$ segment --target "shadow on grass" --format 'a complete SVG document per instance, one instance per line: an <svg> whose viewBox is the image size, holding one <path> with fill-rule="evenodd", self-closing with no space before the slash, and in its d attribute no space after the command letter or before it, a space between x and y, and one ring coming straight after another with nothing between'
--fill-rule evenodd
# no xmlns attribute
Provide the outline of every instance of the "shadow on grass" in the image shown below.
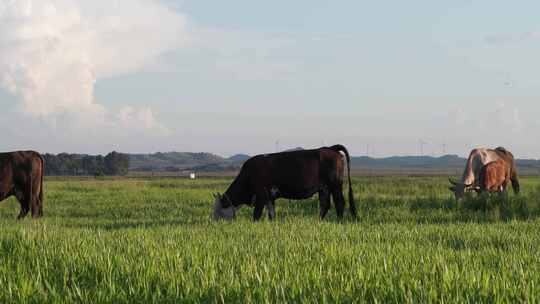
<svg viewBox="0 0 540 304"><path fill-rule="evenodd" d="M422 197L405 200L394 198L369 197L357 202L358 212L358 220L354 220L350 215L349 205L347 200L344 220L338 220L333 202L324 222L349 224L357 222L368 224L446 224L469 223L489 223L514 220L528 220L540 217L540 191L525 195L507 196L492 195L472 196L458 202L450 197L445 198L435 197ZM111 218L101 220L97 217L88 216L86 221L81 217L71 223L65 223L65 226L83 228L111 230L146 228L152 228L164 226L204 225L210 223L211 206L208 207L207 213L187 214L180 214L176 217L160 218L153 216L146 218L129 216L118 220ZM297 219L302 220L319 220L319 200L315 197L307 200L292 201L281 199L276 202L276 223ZM253 206L244 206L237 214L237 220L251 220L253 215ZM267 210L265 209L261 221L268 221Z"/></svg>
<svg viewBox="0 0 540 304"><path fill-rule="evenodd" d="M452 198L440 199L442 198L420 198L409 201L408 205L410 212L418 215L429 213L433 215L446 213L454 215L450 217L437 218L435 215L432 219L435 223L439 221L446 222L451 218L456 222L488 222L518 220L528 220L540 217L540 191L536 190L528 194L524 195L492 194L470 195L457 202Z"/></svg>
<svg viewBox="0 0 540 304"><path fill-rule="evenodd" d="M358 213L358 220L354 220L350 215L348 198L346 200L345 218L341 221L337 219L335 205L333 201L324 222L351 224L356 222L366 224L440 224L467 223L487 223L516 220L530 220L540 217L540 186L522 194L505 196L495 195L469 196L457 203L450 195L445 197L438 195L413 197L409 196L376 195L356 198ZM62 208L58 206L50 211L46 209L44 221L55 223L63 227L87 229L117 230L126 229L141 229L171 226L208 225L212 211L212 204L167 205L145 205L134 208L120 208L112 206L105 208ZM283 199L276 201L276 222L296 220L319 220L319 203L317 195L309 199L299 201ZM15 220L18 210L18 204L12 200L0 211L0 219L6 221ZM238 220L251 220L253 215L253 207L245 206L237 214ZM263 221L268 221L266 208L263 214Z"/></svg>

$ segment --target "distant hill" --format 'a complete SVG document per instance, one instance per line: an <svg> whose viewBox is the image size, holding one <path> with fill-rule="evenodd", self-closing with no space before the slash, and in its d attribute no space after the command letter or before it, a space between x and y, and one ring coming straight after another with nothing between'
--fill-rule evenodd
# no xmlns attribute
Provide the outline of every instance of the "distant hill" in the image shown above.
<svg viewBox="0 0 540 304"><path fill-rule="evenodd" d="M441 157L421 156L397 156L384 158L358 157L352 157L351 164L353 168L424 168L437 169L460 168L464 167L466 159L458 157L457 155L446 155Z"/></svg>
<svg viewBox="0 0 540 304"><path fill-rule="evenodd" d="M144 154L129 154L130 163L129 170L133 172L174 172L185 171L208 172L230 172L239 170L241 166L250 156L246 154L238 154L225 158L211 153L171 152L164 153ZM446 155L441 157L421 156L398 156L383 158L374 158L363 156L351 157L351 169L356 174L384 174L389 173L412 174L460 174L464 168L466 159L455 155ZM540 160L520 159L516 161L520 175L540 174ZM300 150L303 148L294 148L286 151Z"/></svg>
<svg viewBox="0 0 540 304"><path fill-rule="evenodd" d="M359 157L352 157L351 162L351 168L357 172L368 171L375 174L378 172L392 172L420 174L433 173L433 174L444 173L461 174L465 167L466 159L455 155L446 155L441 157L421 156L398 156L383 158ZM518 172L523 175L533 175L540 174L540 160L518 159L516 161Z"/></svg>
<svg viewBox="0 0 540 304"><path fill-rule="evenodd" d="M222 164L227 162L227 159L217 155L203 152L199 153L183 152L167 152L165 153L159 152L152 154L129 154L130 166L130 171L171 171L171 172L189 169L195 167Z"/></svg>
<svg viewBox="0 0 540 304"><path fill-rule="evenodd" d="M234 163L242 163L244 162L251 157L251 156L244 154L237 154L228 158L227 160Z"/></svg>

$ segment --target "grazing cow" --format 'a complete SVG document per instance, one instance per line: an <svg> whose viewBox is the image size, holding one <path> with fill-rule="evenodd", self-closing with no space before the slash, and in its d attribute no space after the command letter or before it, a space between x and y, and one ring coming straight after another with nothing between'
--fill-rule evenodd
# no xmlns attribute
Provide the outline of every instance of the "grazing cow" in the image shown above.
<svg viewBox="0 0 540 304"><path fill-rule="evenodd" d="M506 192L507 186L510 181L510 173L511 169L507 162L501 159L497 160L489 163L482 167L479 176L479 192Z"/></svg>
<svg viewBox="0 0 540 304"><path fill-rule="evenodd" d="M235 218L236 211L242 204L254 205L253 217L256 221L260 219L265 206L267 207L269 219L274 219L275 215L274 202L277 198L284 198L296 200L309 198L318 192L320 205L320 214L321 220L325 217L330 207L330 197L332 197L335 205L338 218L342 218L344 213L345 201L342 191L344 170L342 151L346 155L349 186L349 206L352 216L356 218L356 210L350 176L350 158L347 149L341 145L335 145L331 147L324 147L317 149L293 151L253 156L244 163L238 175L223 195L219 194L215 195L214 219L231 219Z"/></svg>
<svg viewBox="0 0 540 304"><path fill-rule="evenodd" d="M505 162L509 168L510 172L510 180L515 193L519 193L520 189L514 158L512 153L501 147L494 149L479 148L472 150L468 158L465 169L460 182L449 179L451 186L449 189L454 193L456 199L461 199L466 191L474 190L478 192L480 188L479 183L479 178L480 172L485 165L494 161L501 160Z"/></svg>
<svg viewBox="0 0 540 304"><path fill-rule="evenodd" d="M32 151L16 151L18 152L0 153L0 201L4 200L12 195L16 197L22 207L17 219L23 219L31 209L33 219L43 215L43 185L44 163L43 159L39 153Z"/></svg>

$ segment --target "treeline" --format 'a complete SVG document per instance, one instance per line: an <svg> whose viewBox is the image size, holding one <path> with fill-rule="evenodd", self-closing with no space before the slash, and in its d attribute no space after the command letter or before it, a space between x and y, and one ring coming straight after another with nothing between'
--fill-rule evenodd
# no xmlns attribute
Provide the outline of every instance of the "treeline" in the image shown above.
<svg viewBox="0 0 540 304"><path fill-rule="evenodd" d="M128 173L129 165L129 155L113 151L105 156L99 155L92 155L72 154L62 153L57 155L51 154L44 154L45 175L62 176L101 176L108 175L112 176L125 175Z"/></svg>

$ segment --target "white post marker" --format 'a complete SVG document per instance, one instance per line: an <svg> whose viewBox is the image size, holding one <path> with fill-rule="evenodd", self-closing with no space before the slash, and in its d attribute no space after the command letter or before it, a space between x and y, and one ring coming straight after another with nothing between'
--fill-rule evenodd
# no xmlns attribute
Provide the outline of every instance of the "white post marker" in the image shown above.
<svg viewBox="0 0 540 304"><path fill-rule="evenodd" d="M196 174L194 173L190 173L189 177L191 178L189 179L196 179Z"/></svg>

